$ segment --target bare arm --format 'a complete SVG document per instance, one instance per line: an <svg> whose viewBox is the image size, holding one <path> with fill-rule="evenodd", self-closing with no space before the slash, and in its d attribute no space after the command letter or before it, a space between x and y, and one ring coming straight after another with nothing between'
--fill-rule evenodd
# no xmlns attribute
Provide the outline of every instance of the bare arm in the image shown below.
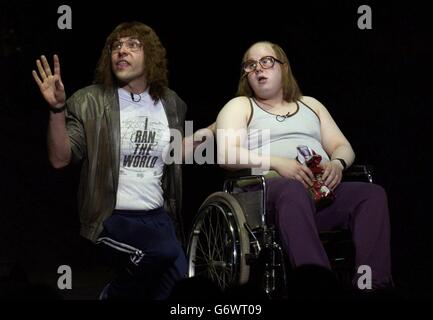
<svg viewBox="0 0 433 320"><path fill-rule="evenodd" d="M41 59L36 61L36 63L39 75L34 69L32 73L35 80L40 90L42 95L52 109L60 109L65 106L66 98L65 89L61 79L60 66L58 55L54 55L54 75L52 74L51 69L45 56L41 56ZM63 111L58 113L50 112L47 139L49 159L54 168L61 168L67 166L71 160L71 152L70 141L66 129L65 112Z"/></svg>
<svg viewBox="0 0 433 320"><path fill-rule="evenodd" d="M341 182L343 167L341 162L332 160L339 158L344 160L349 168L353 163L355 158L355 154L349 142L341 131L324 105L314 98L308 97L304 97L305 102L316 110L319 116L321 123L321 129L322 145L324 149L331 158L331 162L322 164L325 170L323 177L325 183L332 189L336 187Z"/></svg>
<svg viewBox="0 0 433 320"><path fill-rule="evenodd" d="M270 161L269 157L264 157L247 149L247 124L249 113L248 99L242 97L231 99L223 108L218 115L216 124L217 130L217 148L218 162L224 169L231 170L238 170L248 168L253 168L264 167Z"/></svg>

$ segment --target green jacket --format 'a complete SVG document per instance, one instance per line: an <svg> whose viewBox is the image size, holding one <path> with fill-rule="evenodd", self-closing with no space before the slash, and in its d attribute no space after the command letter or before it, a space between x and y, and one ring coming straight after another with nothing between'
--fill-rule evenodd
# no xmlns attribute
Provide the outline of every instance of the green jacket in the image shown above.
<svg viewBox="0 0 433 320"><path fill-rule="evenodd" d="M81 228L80 232L83 237L95 241L103 228L103 223L112 213L115 207L119 177L120 157L120 117L118 92L117 88L106 88L99 85L92 85L78 91L67 100L66 123L72 151L72 162L82 164L78 194L78 208L80 216ZM164 192L164 207L173 219L180 241L185 244L181 215L182 185L182 173L180 164L165 165L162 184ZM175 92L167 88L161 100L167 116L170 129L178 129L183 135L186 109L186 105Z"/></svg>

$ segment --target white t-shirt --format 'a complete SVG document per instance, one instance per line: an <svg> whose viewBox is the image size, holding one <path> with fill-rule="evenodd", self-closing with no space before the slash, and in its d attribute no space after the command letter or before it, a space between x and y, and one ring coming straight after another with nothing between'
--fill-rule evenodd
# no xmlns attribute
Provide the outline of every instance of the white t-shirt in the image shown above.
<svg viewBox="0 0 433 320"><path fill-rule="evenodd" d="M164 166L163 157L169 151L170 133L167 119L163 105L160 101L155 105L153 100L147 91L139 95L134 93L134 102L129 92L123 89L119 89L121 139L120 144L120 161L119 182L117 194L116 209L121 210L152 210L163 206L164 201L161 183Z"/></svg>

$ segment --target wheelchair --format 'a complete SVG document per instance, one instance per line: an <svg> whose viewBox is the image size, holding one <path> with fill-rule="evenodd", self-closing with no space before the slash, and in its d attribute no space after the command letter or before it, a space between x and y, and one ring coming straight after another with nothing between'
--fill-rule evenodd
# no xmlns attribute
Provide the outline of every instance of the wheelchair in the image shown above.
<svg viewBox="0 0 433 320"><path fill-rule="evenodd" d="M193 223L187 249L189 277L203 277L213 282L223 291L255 281L269 298L285 297L287 293L287 261L274 226L267 223L266 214L266 181L268 177L261 175L244 175L242 171L224 181L223 191L212 194L203 202ZM352 245L349 234L343 231L320 232L321 239L328 254L332 267L348 270L353 262L353 253L351 259L345 252L340 252L338 244ZM362 180L373 183L373 167L366 165L354 165L345 174L345 181Z"/></svg>

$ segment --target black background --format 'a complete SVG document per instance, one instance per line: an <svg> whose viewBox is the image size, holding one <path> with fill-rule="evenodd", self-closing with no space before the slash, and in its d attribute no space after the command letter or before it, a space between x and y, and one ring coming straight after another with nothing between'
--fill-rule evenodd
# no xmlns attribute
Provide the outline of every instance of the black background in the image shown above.
<svg viewBox="0 0 433 320"><path fill-rule="evenodd" d="M0 3L0 71L0 164L1 172L0 195L0 261L16 261L31 278L55 286L57 267L62 264L81 265L84 273L93 271L82 262L86 255L81 246L76 205L77 167L56 171L48 164L46 147L47 109L31 76L37 56L58 53L61 60L63 79L68 95L92 82L96 64L106 37L116 25L124 21L137 20L148 24L156 31L167 50L170 74L170 85L189 106L187 120L193 120L195 130L213 122L222 106L235 95L242 54L255 41L268 40L278 43L285 49L303 93L317 98L327 107L355 150L358 162L375 165L377 180L388 192L392 228L393 267L396 284L414 296L422 295L433 290L433 223L431 205L432 191L432 87L433 27L431 10L425 4L412 2L400 5L394 2L353 1L313 2L238 2L196 2L171 3L124 2L109 4L67 1L63 3L21 2ZM186 165L185 169L184 202L185 222L188 228L199 205L208 194L221 189L222 178L220 170L214 166ZM373 15L373 30L361 30L357 28L358 7L363 4L371 5ZM72 9L72 30L59 30L57 8L62 4L69 4Z"/></svg>

